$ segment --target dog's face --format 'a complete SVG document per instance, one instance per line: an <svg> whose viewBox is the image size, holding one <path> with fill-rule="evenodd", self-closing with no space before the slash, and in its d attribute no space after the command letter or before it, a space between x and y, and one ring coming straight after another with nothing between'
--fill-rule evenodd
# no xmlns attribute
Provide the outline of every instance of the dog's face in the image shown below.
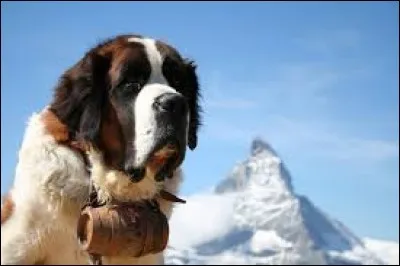
<svg viewBox="0 0 400 266"><path fill-rule="evenodd" d="M103 152L106 164L127 174L134 183L140 181L149 165L155 172L156 181L161 181L183 162L187 145L192 150L197 146L197 131L200 124L199 88L194 64L182 58L176 50L164 42L133 35L124 35L109 40L92 49L75 65L64 73L56 89L54 98L50 108L68 127L73 137L90 143Z"/></svg>

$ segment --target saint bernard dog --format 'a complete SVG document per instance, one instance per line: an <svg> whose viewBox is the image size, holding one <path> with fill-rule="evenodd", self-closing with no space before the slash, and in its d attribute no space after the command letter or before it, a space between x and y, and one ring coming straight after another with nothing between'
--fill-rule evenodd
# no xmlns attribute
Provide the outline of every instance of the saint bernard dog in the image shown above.
<svg viewBox="0 0 400 266"><path fill-rule="evenodd" d="M98 202L106 202L112 199L123 201L137 201L145 199L157 200L162 212L169 218L174 204L160 196L160 191L166 191L169 195L177 193L182 179L182 165L187 147L192 150L197 146L197 134L201 121L200 93L195 63L181 56L177 50L165 42L138 35L119 35L103 42L92 48L74 65L62 74L49 104L30 117L19 152L13 186L2 202L1 217L1 264L90 264L89 255L81 249L77 240L77 223L81 210L90 195L91 188L96 190ZM137 257L102 257L102 264L163 264L163 252ZM158 156L166 153L169 159L160 164ZM90 147L86 149L80 149L76 146Z"/></svg>

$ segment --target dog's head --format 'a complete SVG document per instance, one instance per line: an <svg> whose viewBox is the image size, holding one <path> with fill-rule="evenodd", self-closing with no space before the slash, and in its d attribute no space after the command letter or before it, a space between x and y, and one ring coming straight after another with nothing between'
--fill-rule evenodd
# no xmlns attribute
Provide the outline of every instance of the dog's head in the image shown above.
<svg viewBox="0 0 400 266"><path fill-rule="evenodd" d="M187 146L193 150L197 144L197 132L200 124L199 87L194 63L183 58L177 50L164 42L136 35L121 35L101 43L86 53L81 60L63 74L57 86L50 108L67 127L74 138L89 143L102 152L106 164L112 168L121 171L131 177L131 181L138 182L146 175L146 168L155 171L155 181L162 181L183 162Z"/></svg>

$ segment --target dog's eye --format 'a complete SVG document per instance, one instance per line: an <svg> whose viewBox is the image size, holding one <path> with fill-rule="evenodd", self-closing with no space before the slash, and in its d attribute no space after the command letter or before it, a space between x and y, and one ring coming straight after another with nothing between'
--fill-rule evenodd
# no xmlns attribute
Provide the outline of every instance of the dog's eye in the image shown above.
<svg viewBox="0 0 400 266"><path fill-rule="evenodd" d="M124 95L133 93L138 92L141 88L141 84L137 82L130 82L126 83L121 86L121 90Z"/></svg>

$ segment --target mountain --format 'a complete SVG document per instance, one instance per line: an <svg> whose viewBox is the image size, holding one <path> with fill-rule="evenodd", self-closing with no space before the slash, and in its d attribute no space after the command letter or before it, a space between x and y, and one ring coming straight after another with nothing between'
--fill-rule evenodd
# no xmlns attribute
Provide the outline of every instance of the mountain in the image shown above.
<svg viewBox="0 0 400 266"><path fill-rule="evenodd" d="M356 236L344 225L331 217L318 208L306 197L295 193L289 172L275 150L267 143L260 138L252 140L249 158L233 167L231 173L208 194L198 195L189 198L186 205L181 205L176 208L171 220L171 229L170 244L167 250L165 262L169 264L291 264L359 265L384 263L376 254L367 249L363 241Z"/></svg>

